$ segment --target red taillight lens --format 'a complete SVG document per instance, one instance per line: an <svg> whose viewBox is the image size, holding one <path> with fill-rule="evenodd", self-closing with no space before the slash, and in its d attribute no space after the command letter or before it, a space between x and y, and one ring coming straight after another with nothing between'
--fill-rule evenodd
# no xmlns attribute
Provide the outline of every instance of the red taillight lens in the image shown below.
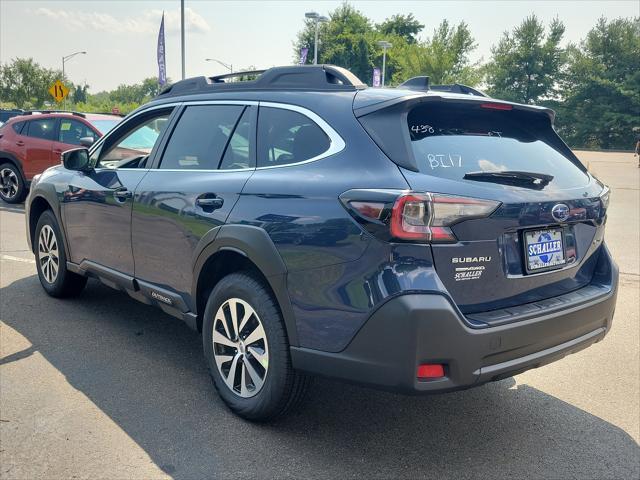
<svg viewBox="0 0 640 480"><path fill-rule="evenodd" d="M417 378L422 379L430 379L441 378L445 376L444 368L442 364L423 364L418 366L417 371Z"/></svg>
<svg viewBox="0 0 640 480"><path fill-rule="evenodd" d="M463 220L488 216L498 207L499 203L494 201L427 193L426 194L408 193L398 197L392 210L390 229L392 237L404 240L421 240L427 242L451 242L457 240L449 227Z"/></svg>

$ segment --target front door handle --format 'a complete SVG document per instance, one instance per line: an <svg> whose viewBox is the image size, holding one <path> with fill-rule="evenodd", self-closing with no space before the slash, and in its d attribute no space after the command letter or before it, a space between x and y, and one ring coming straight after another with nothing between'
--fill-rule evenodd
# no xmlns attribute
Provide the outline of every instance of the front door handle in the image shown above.
<svg viewBox="0 0 640 480"><path fill-rule="evenodd" d="M24 146L24 142L22 141L18 141L17 140L16 145L22 147L20 146Z"/></svg>
<svg viewBox="0 0 640 480"><path fill-rule="evenodd" d="M210 212L214 210L218 209L222 207L224 202L223 198L218 197L211 194L206 194L196 199L196 205L200 207L206 212Z"/></svg>
<svg viewBox="0 0 640 480"><path fill-rule="evenodd" d="M125 187L121 187L113 191L113 194L116 199L120 201L123 201L129 198L133 198L133 192L132 192Z"/></svg>

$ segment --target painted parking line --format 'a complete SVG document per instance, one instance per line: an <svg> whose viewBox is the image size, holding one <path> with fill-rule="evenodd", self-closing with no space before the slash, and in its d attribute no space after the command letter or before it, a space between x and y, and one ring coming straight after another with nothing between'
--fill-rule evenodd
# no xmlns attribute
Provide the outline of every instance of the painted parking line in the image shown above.
<svg viewBox="0 0 640 480"><path fill-rule="evenodd" d="M7 255L2 254L1 256L0 254L0 260L4 260L20 262L24 263L35 264L35 260L34 259L24 258Z"/></svg>

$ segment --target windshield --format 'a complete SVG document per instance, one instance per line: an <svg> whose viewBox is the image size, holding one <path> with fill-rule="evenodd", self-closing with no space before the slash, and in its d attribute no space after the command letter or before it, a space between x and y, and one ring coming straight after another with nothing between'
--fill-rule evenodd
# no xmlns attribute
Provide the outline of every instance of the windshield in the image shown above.
<svg viewBox="0 0 640 480"><path fill-rule="evenodd" d="M587 184L588 176L567 157L550 144L550 135L556 136L547 119L539 115L513 110L498 110L482 108L478 105L431 104L419 105L408 114L408 123L412 149L420 172L426 174L449 179L462 180L467 173L479 172L521 171L550 174L554 177L552 182L556 187L571 188Z"/></svg>
<svg viewBox="0 0 640 480"><path fill-rule="evenodd" d="M98 129L98 131L104 135L116 125L119 123L119 120L104 119L106 120L95 120L89 121L93 126Z"/></svg>

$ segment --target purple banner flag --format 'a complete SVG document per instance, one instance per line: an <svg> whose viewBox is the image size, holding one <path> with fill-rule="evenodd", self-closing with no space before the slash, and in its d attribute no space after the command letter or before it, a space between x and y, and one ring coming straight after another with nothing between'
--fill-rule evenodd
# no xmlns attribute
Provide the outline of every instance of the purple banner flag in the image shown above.
<svg viewBox="0 0 640 480"><path fill-rule="evenodd" d="M300 54L300 59L299 64L302 65L306 64L307 57L309 48L302 48Z"/></svg>
<svg viewBox="0 0 640 480"><path fill-rule="evenodd" d="M381 85L381 69L377 67L373 69L373 81L372 83L373 87L380 87Z"/></svg>
<svg viewBox="0 0 640 480"><path fill-rule="evenodd" d="M167 81L166 72L165 49L164 21L164 11L163 13L160 28L158 36L157 47L157 59L159 72L158 77L158 82L160 86L165 85Z"/></svg>

